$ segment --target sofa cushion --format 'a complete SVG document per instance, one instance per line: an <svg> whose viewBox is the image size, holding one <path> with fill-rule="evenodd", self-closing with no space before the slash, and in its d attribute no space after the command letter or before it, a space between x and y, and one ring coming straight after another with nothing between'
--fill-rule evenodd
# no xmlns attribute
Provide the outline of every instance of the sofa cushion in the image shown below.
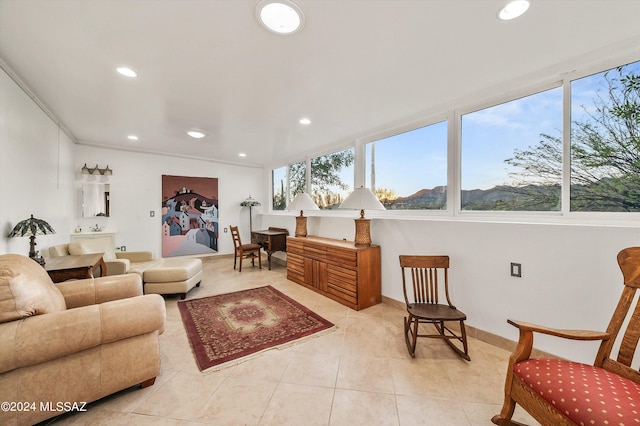
<svg viewBox="0 0 640 426"><path fill-rule="evenodd" d="M15 254L0 255L0 323L31 316L62 311L66 309L64 297L56 287L43 267L28 257Z"/></svg>
<svg viewBox="0 0 640 426"><path fill-rule="evenodd" d="M48 251L50 257L59 257L69 255L69 245L68 243L66 244L58 245L50 247Z"/></svg>
<svg viewBox="0 0 640 426"><path fill-rule="evenodd" d="M115 248L113 247L111 238L107 237L103 238L99 238L80 240L70 243L68 250L71 255L77 255L99 253L104 253L103 258L106 261L117 259L115 252Z"/></svg>
<svg viewBox="0 0 640 426"><path fill-rule="evenodd" d="M554 406L557 410L573 422L577 424L596 424L601 425L636 424L640 423L640 384L634 382L598 367L565 360L541 358L542 359L530 359L517 363L514 367L514 375L543 399Z"/></svg>
<svg viewBox="0 0 640 426"><path fill-rule="evenodd" d="M191 258L185 258L183 259L178 258L174 259L166 259L161 263L145 270L143 276L143 282L147 283L151 282L156 283L168 283L172 282L185 281L193 277L197 274L202 271L202 263L201 259Z"/></svg>
<svg viewBox="0 0 640 426"><path fill-rule="evenodd" d="M162 259L157 259L151 261L145 262L133 263L131 267L128 271L128 273L134 273L139 275L142 280L144 273L147 269L163 264L164 260Z"/></svg>

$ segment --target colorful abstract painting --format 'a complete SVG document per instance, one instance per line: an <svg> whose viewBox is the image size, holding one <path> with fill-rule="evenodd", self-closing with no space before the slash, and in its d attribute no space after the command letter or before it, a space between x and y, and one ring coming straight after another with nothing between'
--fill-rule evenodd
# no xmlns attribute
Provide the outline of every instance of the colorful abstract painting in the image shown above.
<svg viewBox="0 0 640 426"><path fill-rule="evenodd" d="M218 178L191 177L162 175L162 253L163 257L213 253L218 252Z"/></svg>

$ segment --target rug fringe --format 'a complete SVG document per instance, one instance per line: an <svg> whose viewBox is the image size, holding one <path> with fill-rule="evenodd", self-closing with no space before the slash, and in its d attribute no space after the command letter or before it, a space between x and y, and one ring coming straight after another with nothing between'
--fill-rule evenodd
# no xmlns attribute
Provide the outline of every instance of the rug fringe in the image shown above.
<svg viewBox="0 0 640 426"><path fill-rule="evenodd" d="M210 374L252 360L261 356L265 353L272 350L282 350L304 342L312 338L316 338L329 333L333 332L337 330L337 326L333 324L333 326L310 335L297 339L293 341L284 343L280 345L268 348L262 350L235 360L233 360L213 366L201 371L204 374Z"/></svg>

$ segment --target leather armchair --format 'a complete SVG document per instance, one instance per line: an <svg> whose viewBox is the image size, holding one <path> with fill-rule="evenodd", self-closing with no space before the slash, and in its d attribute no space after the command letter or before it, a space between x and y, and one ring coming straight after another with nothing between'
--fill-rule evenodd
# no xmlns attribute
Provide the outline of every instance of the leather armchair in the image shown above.
<svg viewBox="0 0 640 426"><path fill-rule="evenodd" d="M150 386L160 371L159 334L163 331L166 317L164 299L158 295L143 295L140 277L135 274L71 281L54 285L42 267L26 256L9 254L0 256L0 401L33 404L28 411L0 411L0 425L33 424L63 413L42 408L47 402L74 403L90 402L134 385Z"/></svg>
<svg viewBox="0 0 640 426"><path fill-rule="evenodd" d="M67 255L75 255L99 253L103 253L103 259L106 265L106 275L119 275L128 273L133 264L141 264L154 261L151 251L125 252L116 252L112 245L111 238L96 238L75 241L71 243L54 246L49 248L49 253L50 257L55 257Z"/></svg>

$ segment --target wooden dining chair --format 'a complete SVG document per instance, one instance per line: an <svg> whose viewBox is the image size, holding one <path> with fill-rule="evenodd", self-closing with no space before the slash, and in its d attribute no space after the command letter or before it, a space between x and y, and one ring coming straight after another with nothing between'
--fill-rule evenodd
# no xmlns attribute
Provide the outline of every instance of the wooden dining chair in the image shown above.
<svg viewBox="0 0 640 426"><path fill-rule="evenodd" d="M404 294L408 316L404 318L404 328L406 344L411 356L415 358L415 350L418 337L437 338L443 339L457 354L466 360L470 362L465 326L466 315L453 305L450 298L448 278L449 256L407 255L400 255L399 259L402 272L402 279ZM419 324L432 324L438 333L424 334L419 333ZM459 326L459 332L447 326L452 322L457 322ZM439 299L443 294L446 298L446 304L439 303ZM454 344L453 340L460 342ZM405 277L410 273L410 278Z"/></svg>
<svg viewBox="0 0 640 426"><path fill-rule="evenodd" d="M617 260L623 276L624 287L619 301L605 332L600 331L556 329L513 320L507 321L519 329L519 341L509 360L505 384L505 397L501 413L491 418L495 425L523 425L512 420L515 407L519 405L542 425L627 425L640 423L640 374L637 367L632 366L640 336L640 304L635 296L640 284L640 247L630 247L619 252ZM543 334L576 341L601 341L594 363L590 365L559 358L531 358L535 333Z"/></svg>
<svg viewBox="0 0 640 426"><path fill-rule="evenodd" d="M257 253L259 267L261 270L261 246L258 244L242 244L238 228L237 226L230 226L231 234L233 239L234 245L234 271L236 268L237 261L239 257L239 267L238 269L240 273L242 269L242 264L243 258L247 257L251 257L252 265L255 266L255 254Z"/></svg>

